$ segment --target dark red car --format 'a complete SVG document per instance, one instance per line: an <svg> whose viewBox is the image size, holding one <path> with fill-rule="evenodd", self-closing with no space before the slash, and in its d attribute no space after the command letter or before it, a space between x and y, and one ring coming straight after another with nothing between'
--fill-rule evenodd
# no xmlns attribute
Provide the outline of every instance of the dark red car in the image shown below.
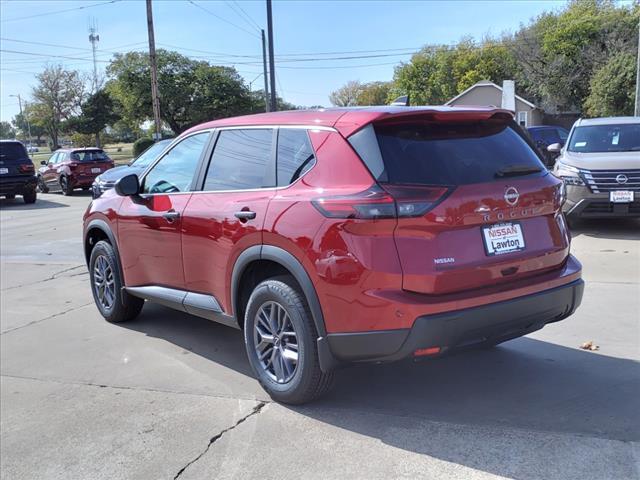
<svg viewBox="0 0 640 480"><path fill-rule="evenodd" d="M261 384L275 400L291 403L310 401L328 389L336 366L346 362L391 361L409 357L438 356L464 347L493 345L529 333L570 316L582 301L581 264L569 253L570 238L561 210L564 199L563 184L545 169L532 144L508 112L491 108L424 107L374 107L273 113L227 119L200 125L182 134L144 173L121 178L113 189L91 203L84 216L84 244L96 306L107 320L117 322L134 319L147 299L243 330L248 359Z"/></svg>
<svg viewBox="0 0 640 480"><path fill-rule="evenodd" d="M89 191L95 178L102 173L114 166L114 161L100 148L78 148L76 149L62 149L55 151L47 161L42 161L37 175L38 187L41 192L46 193L50 191L60 191L65 195L72 195L74 189L81 188Z"/></svg>

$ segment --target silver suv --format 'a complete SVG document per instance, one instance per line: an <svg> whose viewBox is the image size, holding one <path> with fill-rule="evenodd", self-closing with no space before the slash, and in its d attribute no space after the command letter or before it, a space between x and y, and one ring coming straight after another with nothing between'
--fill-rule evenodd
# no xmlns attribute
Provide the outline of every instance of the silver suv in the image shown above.
<svg viewBox="0 0 640 480"><path fill-rule="evenodd" d="M553 171L556 176L565 181L567 196L563 209L569 218L621 217L640 216L640 117L610 117L608 118L580 119L574 124L564 147L557 143L547 146L549 152L559 152Z"/></svg>

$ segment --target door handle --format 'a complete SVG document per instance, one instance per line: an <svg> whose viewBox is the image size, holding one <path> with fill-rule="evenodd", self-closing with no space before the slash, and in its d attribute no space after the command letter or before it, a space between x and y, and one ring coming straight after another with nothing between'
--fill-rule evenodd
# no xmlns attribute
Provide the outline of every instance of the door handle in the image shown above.
<svg viewBox="0 0 640 480"><path fill-rule="evenodd" d="M162 216L166 219L168 223L172 223L180 217L180 213L173 210L172 210L165 212Z"/></svg>
<svg viewBox="0 0 640 480"><path fill-rule="evenodd" d="M252 211L246 210L241 210L243 211L235 212L235 217L241 220L252 220L256 218L256 213Z"/></svg>

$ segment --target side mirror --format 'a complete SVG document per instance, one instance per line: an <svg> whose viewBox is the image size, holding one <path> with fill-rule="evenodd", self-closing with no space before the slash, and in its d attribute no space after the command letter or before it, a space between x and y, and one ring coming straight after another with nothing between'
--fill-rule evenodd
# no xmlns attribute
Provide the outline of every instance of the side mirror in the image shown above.
<svg viewBox="0 0 640 480"><path fill-rule="evenodd" d="M563 146L559 143L554 143L547 146L547 151L551 153L558 153L561 151L562 147Z"/></svg>
<svg viewBox="0 0 640 480"><path fill-rule="evenodd" d="M43 160L40 162L41 165L46 166L48 164L47 161Z"/></svg>
<svg viewBox="0 0 640 480"><path fill-rule="evenodd" d="M117 194L121 196L133 196L139 194L140 190L140 186L138 176L135 174L129 174L117 180L114 187Z"/></svg>

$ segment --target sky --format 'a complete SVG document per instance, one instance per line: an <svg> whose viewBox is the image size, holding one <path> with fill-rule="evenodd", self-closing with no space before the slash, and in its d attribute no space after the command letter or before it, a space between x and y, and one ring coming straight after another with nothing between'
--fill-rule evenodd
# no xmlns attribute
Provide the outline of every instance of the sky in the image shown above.
<svg viewBox="0 0 640 480"><path fill-rule="evenodd" d="M395 66L410 59L412 53L425 44L453 44L466 35L478 40L485 36L511 32L545 11L562 9L565 1L417 1L307 1L273 0L274 43L278 95L297 105L329 105L328 94L352 79L366 82L392 80ZM67 68L90 73L93 67L88 27L95 23L100 39L97 53L98 69L103 71L114 52L147 49L146 3L142 0L37 1L25 0L0 0L0 120L7 121L20 111L16 95L29 102L32 87L36 84L35 74L43 70L46 65L60 64ZM266 4L264 0L153 0L156 45L216 64L234 65L254 91L263 87L259 28L266 28ZM363 59L335 57L369 56Z"/></svg>

